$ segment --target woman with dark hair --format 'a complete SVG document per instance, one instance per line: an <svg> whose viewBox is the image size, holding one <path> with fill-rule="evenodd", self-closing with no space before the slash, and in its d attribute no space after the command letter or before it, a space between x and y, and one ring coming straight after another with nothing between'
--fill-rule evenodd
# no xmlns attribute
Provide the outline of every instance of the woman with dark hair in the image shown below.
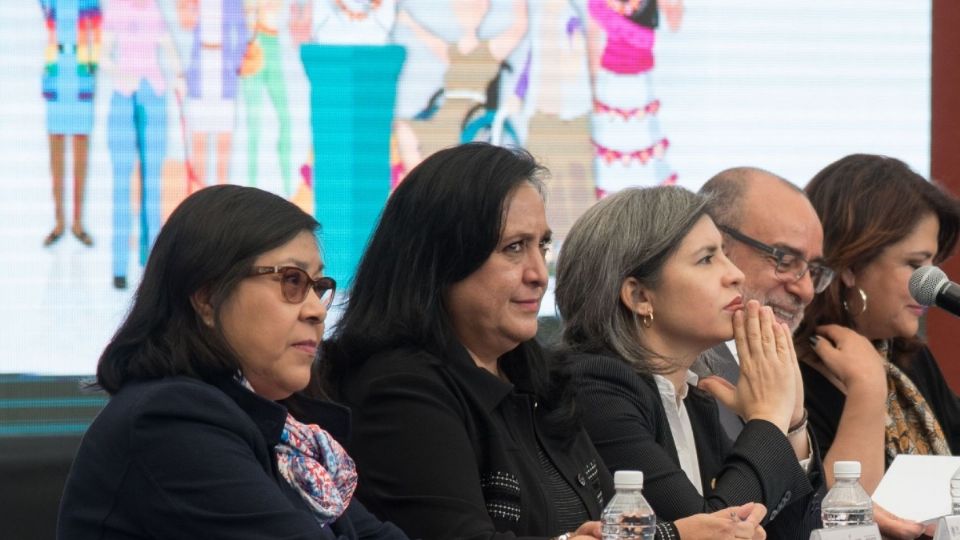
<svg viewBox="0 0 960 540"><path fill-rule="evenodd" d="M345 437L349 411L334 404L294 395L308 384L328 309L335 291L335 281L322 275L323 264L315 237L317 221L280 197L252 188L221 186L198 191L179 205L159 234L130 311L99 360L96 383L112 397L85 434L66 484L59 515L58 537L73 538L406 538L394 525L381 523L351 498L356 485L355 465L334 437Z"/></svg>
<svg viewBox="0 0 960 540"><path fill-rule="evenodd" d="M770 308L753 301L744 304L741 288L745 275L724 255L722 234L706 211L709 199L678 187L629 188L601 200L576 221L558 258L556 300L563 323L562 342L575 376L578 408L591 439L611 471L640 469L645 473L644 494L658 516L674 520L736 504L761 503L772 509L766 526L772 538L807 538L820 524L816 493L820 485L819 467L813 466L803 416L796 417L799 372L787 325L777 323ZM702 352L734 336L740 360L741 376L736 389L715 377L699 383L690 368ZM720 421L713 393L747 422L734 442L728 439Z"/></svg>
<svg viewBox="0 0 960 540"><path fill-rule="evenodd" d="M544 537L600 538L599 513L612 495L612 479L573 413L568 378L558 371L535 341L537 317L548 279L544 256L550 242L542 195L542 169L527 152L474 143L439 151L414 168L391 197L357 271L347 308L334 333L329 380L340 389L340 397L354 408L355 429L350 448L362 472L360 494L373 510L398 523L411 535L428 539ZM723 538L763 536L757 525L766 509L759 505L748 505L676 523L658 523L658 533L671 538Z"/></svg>
<svg viewBox="0 0 960 540"><path fill-rule="evenodd" d="M862 463L861 484L871 493L896 454L954 454L960 451L960 400L947 386L933 356L917 334L924 309L909 294L908 281L915 268L940 262L952 254L960 232L960 204L938 186L915 173L902 161L884 156L859 154L847 156L827 166L814 177L805 189L824 226L824 255L839 277L809 305L795 339L804 380L810 423L822 450L830 484L833 461L857 459Z"/></svg>

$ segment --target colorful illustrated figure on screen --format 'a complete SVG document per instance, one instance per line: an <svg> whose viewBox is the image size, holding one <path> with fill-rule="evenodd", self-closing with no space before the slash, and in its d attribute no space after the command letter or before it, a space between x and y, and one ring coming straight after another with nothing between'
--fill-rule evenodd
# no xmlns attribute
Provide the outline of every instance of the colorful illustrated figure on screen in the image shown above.
<svg viewBox="0 0 960 540"><path fill-rule="evenodd" d="M390 184L390 136L396 93L396 79L406 55L402 47L387 42L395 21L397 6L395 0L315 0L294 7L299 19L310 21L310 43L301 46L301 57L310 85L311 130L315 165L313 169L314 211L322 226L321 235L327 271L339 282L348 283L388 196Z"/></svg>
<svg viewBox="0 0 960 540"><path fill-rule="evenodd" d="M677 175L665 157L670 143L660 128L659 115L661 104L654 91L653 80L655 33L662 12L671 30L679 29L683 11L682 0L586 0L591 21L588 30L594 93L592 121L592 137L598 197L631 186L646 186L676 183Z"/></svg>
<svg viewBox="0 0 960 540"><path fill-rule="evenodd" d="M442 100L444 77L449 64L448 50L449 44L455 42L458 28L456 24L451 24L451 11L454 0L438 2L434 0L403 0L398 7L396 24L390 39L406 50L406 60L398 79L394 127L393 152L391 159L391 187L396 187L409 170L416 166L424 158L417 135L412 126L413 122L429 120L436 113Z"/></svg>
<svg viewBox="0 0 960 540"><path fill-rule="evenodd" d="M590 140L591 91L585 30L585 6L573 0L530 3L531 26L524 53L529 55L528 67L525 71L529 86L523 95L522 111L516 117L519 130L525 133L524 146L551 170L551 175L546 179L547 195L547 218L553 232L553 248L548 253L548 259L555 257L574 221L597 200L593 172L593 150Z"/></svg>
<svg viewBox="0 0 960 540"><path fill-rule="evenodd" d="M93 125L95 81L101 36L101 12L98 0L40 0L48 35L45 53L45 65L42 77L42 92L47 104L47 125L55 216L55 227L43 240L43 245L48 246L58 241L66 230L64 203L65 162L68 135L72 142L73 166L73 218L70 231L83 245L92 246L94 241L83 226L84 195L88 169L89 137Z"/></svg>
<svg viewBox="0 0 960 540"><path fill-rule="evenodd" d="M258 174L261 121L264 93L268 97L277 117L278 133L276 152L283 184L284 195L289 198L292 194L291 131L291 120L288 106L286 86L284 78L280 41L278 37L279 20L284 4L284 0L245 0L246 23L252 33L247 45L240 72L247 120L247 180L252 187L256 185Z"/></svg>
<svg viewBox="0 0 960 540"><path fill-rule="evenodd" d="M393 40L407 49L408 57L400 76L395 127L396 162L391 170L394 185L425 157L442 148L467 140L484 140L498 144L519 144L519 136L502 109L509 101L512 84L521 68L507 61L525 35L528 27L527 0L406 0L401 3Z"/></svg>
<svg viewBox="0 0 960 540"><path fill-rule="evenodd" d="M113 205L112 264L113 286L119 289L126 289L133 212L131 205L131 177L137 164L140 184L139 225L140 230L139 251L140 265L144 264L161 226L161 177L166 148L167 124L166 94L171 85L164 79L160 51L165 52L169 66L181 77L179 57L156 0L110 0L104 14L104 53L102 66L113 82L107 126L107 140L111 161L113 180Z"/></svg>
<svg viewBox="0 0 960 540"><path fill-rule="evenodd" d="M236 126L236 101L238 92L240 66L247 46L249 35L245 21L242 0L176 0L181 28L193 32L190 60L186 71L187 91L187 118L192 140L190 156L192 167L201 184L206 184L207 143L211 136L215 137L216 153L216 179L221 185L229 182L233 132Z"/></svg>

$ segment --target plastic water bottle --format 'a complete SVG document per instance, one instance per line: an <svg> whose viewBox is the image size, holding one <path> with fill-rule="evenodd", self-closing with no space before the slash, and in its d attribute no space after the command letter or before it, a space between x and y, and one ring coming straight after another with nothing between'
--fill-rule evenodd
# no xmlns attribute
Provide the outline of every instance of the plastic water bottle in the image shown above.
<svg viewBox="0 0 960 540"><path fill-rule="evenodd" d="M642 494L643 482L643 473L639 471L617 471L614 476L616 493L604 510L601 517L602 523L602 540L653 540L656 532L656 516Z"/></svg>
<svg viewBox="0 0 960 540"><path fill-rule="evenodd" d="M951 513L954 515L960 515L960 468L958 468L952 476L950 481L951 505L952 509Z"/></svg>
<svg viewBox="0 0 960 540"><path fill-rule="evenodd" d="M824 498L821 505L822 513L823 528L846 526L873 525L873 515L872 500L859 483L861 468L860 461L836 461L834 465L834 475L835 483Z"/></svg>

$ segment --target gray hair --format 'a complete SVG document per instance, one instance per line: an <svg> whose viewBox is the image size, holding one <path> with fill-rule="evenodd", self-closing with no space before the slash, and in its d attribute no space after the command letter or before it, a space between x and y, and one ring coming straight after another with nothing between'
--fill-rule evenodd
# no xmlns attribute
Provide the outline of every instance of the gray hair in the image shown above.
<svg viewBox="0 0 960 540"><path fill-rule="evenodd" d="M628 188L602 200L586 211L574 224L559 254L556 281L556 301L563 323L562 341L565 348L575 352L599 352L605 350L615 353L640 372L654 373L666 370L652 366L651 359L661 356L639 343L643 331L636 314L621 302L620 293L624 280L633 276L645 287L655 288L659 283L663 266L698 220L707 213L708 198L679 187Z"/></svg>
<svg viewBox="0 0 960 540"><path fill-rule="evenodd" d="M743 202L749 184L752 180L766 176L780 182L785 185L806 196L802 189L782 177L764 169L756 167L740 166L724 170L710 178L700 189L699 194L709 196L708 212L719 225L738 228L743 220Z"/></svg>

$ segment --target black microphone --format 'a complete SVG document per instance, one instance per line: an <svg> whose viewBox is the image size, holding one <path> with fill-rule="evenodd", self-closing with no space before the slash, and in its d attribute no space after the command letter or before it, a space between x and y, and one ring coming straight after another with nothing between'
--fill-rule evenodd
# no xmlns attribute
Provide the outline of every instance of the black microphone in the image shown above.
<svg viewBox="0 0 960 540"><path fill-rule="evenodd" d="M912 297L920 304L924 306L936 306L947 311L956 316L960 316L960 285L949 280L945 273L939 268L935 266L923 266L912 273L909 282L909 291Z"/></svg>

